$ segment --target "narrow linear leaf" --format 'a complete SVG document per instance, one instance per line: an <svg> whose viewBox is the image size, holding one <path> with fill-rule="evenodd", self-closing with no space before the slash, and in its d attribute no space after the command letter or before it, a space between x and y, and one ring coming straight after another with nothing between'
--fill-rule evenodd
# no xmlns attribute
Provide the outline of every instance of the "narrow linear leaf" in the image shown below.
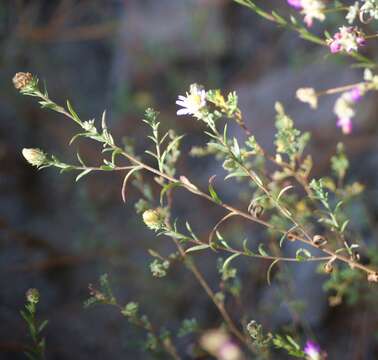
<svg viewBox="0 0 378 360"><path fill-rule="evenodd" d="M282 189L277 197L276 201L279 202L280 199L285 192L293 188L293 187L294 186L290 185Z"/></svg>
<svg viewBox="0 0 378 360"><path fill-rule="evenodd" d="M212 184L213 181L216 175L213 175L209 180L209 187L208 185L209 192L212 198L217 204L221 204L222 202L215 190Z"/></svg>
<svg viewBox="0 0 378 360"><path fill-rule="evenodd" d="M269 255L264 249L264 244L262 243L260 243L258 247L258 251L261 256L269 256Z"/></svg>
<svg viewBox="0 0 378 360"><path fill-rule="evenodd" d="M185 253L189 253L202 250L206 249L210 247L210 245L206 244L200 244L202 245L197 245L187 249L185 252Z"/></svg>
<svg viewBox="0 0 378 360"><path fill-rule="evenodd" d="M241 255L241 253L236 253L232 255L225 260L222 267L222 272L223 272L227 269L230 264L232 260Z"/></svg>
<svg viewBox="0 0 378 360"><path fill-rule="evenodd" d="M83 177L90 173L93 170L91 169L87 169L83 171L76 177L75 181L77 182Z"/></svg>
<svg viewBox="0 0 378 360"><path fill-rule="evenodd" d="M142 169L144 167L140 166L136 166L126 174L125 178L124 178L122 187L121 192L122 199L125 204L126 201L126 191L128 179L132 176L133 173Z"/></svg>
<svg viewBox="0 0 378 360"><path fill-rule="evenodd" d="M267 271L267 282L270 287L271 284L271 272L275 264L277 264L280 260L281 259L277 259L273 261L270 265Z"/></svg>

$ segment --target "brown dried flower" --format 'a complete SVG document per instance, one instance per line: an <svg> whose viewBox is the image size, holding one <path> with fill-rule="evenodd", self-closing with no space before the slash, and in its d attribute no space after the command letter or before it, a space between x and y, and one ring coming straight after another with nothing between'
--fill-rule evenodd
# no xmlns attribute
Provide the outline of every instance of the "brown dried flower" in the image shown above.
<svg viewBox="0 0 378 360"><path fill-rule="evenodd" d="M331 260L327 262L324 266L324 271L327 273L332 273L334 269L333 265L334 259L331 259Z"/></svg>
<svg viewBox="0 0 378 360"><path fill-rule="evenodd" d="M27 72L20 72L16 73L12 80L14 85L17 90L21 90L28 86L32 81L33 80L33 76L31 73Z"/></svg>
<svg viewBox="0 0 378 360"><path fill-rule="evenodd" d="M315 235L312 240L313 244L316 246L323 246L327 244L327 241L324 236L319 235Z"/></svg>
<svg viewBox="0 0 378 360"><path fill-rule="evenodd" d="M370 272L372 273L368 273L367 281L368 280L370 282L378 282L378 272Z"/></svg>

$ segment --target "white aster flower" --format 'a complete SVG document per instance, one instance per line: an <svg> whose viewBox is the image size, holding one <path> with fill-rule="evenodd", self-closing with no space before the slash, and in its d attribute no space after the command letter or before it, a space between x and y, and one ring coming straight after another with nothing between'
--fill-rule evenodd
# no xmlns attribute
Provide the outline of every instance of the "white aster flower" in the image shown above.
<svg viewBox="0 0 378 360"><path fill-rule="evenodd" d="M206 91L196 84L192 84L190 87L190 91L186 93L186 96L179 95L176 104L183 108L177 111L177 115L193 115L198 118L200 118L200 112L206 105Z"/></svg>
<svg viewBox="0 0 378 360"><path fill-rule="evenodd" d="M94 124L95 122L95 120L87 120L89 121L84 121L82 124L83 129L87 131L87 132L91 132L95 133L97 132L96 128Z"/></svg>
<svg viewBox="0 0 378 360"><path fill-rule="evenodd" d="M316 109L317 108L318 100L315 90L312 88L301 88L297 90L296 95L296 96L301 102L308 103L312 109Z"/></svg>
<svg viewBox="0 0 378 360"><path fill-rule="evenodd" d="M316 19L320 21L324 21L326 17L325 16L324 12L325 8L325 4L320 0L302 0L301 3L302 8L301 12L304 16L304 20L309 28L313 23L313 19Z"/></svg>
<svg viewBox="0 0 378 360"><path fill-rule="evenodd" d="M354 4L354 5L349 6L348 12L346 16L346 19L350 25L351 24L355 21L356 18L359 14L359 3L356 1Z"/></svg>
<svg viewBox="0 0 378 360"><path fill-rule="evenodd" d="M343 119L347 118L352 119L355 115L355 111L353 106L353 102L352 102L348 93L343 93L336 101L334 107L334 112L338 118L343 118Z"/></svg>

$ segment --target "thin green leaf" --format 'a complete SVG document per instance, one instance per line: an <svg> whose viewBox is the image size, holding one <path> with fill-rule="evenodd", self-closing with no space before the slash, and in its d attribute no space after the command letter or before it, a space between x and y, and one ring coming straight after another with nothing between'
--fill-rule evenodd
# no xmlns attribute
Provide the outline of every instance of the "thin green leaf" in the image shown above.
<svg viewBox="0 0 378 360"><path fill-rule="evenodd" d="M279 262L280 260L281 259L277 259L273 261L270 265L267 271L267 281L268 285L271 285L271 281L270 280L271 276L270 275L273 268L275 264Z"/></svg>
<svg viewBox="0 0 378 360"><path fill-rule="evenodd" d="M241 255L241 253L236 253L232 255L225 260L222 267L222 272L223 272L227 269L230 264L232 260Z"/></svg>
<svg viewBox="0 0 378 360"><path fill-rule="evenodd" d="M80 179L88 174L93 170L91 169L87 169L83 171L75 178L76 183L77 182L80 180Z"/></svg>
<svg viewBox="0 0 378 360"><path fill-rule="evenodd" d="M210 245L206 244L200 244L202 245L198 245L188 248L189 249L185 250L185 253L189 253L202 250L206 249L210 247Z"/></svg>
<svg viewBox="0 0 378 360"><path fill-rule="evenodd" d="M125 204L126 201L126 191L128 179L137 171L141 170L144 167L140 166L137 166L135 167L127 173L123 181L121 192L122 199Z"/></svg>

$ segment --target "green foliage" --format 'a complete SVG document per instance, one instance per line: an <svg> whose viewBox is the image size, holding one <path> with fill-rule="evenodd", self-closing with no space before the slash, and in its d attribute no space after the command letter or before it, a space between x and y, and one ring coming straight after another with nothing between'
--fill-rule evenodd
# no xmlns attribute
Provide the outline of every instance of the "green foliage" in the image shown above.
<svg viewBox="0 0 378 360"><path fill-rule="evenodd" d="M150 269L153 276L159 278L165 277L167 274L167 270L168 270L170 266L170 262L166 260L163 261L156 259L151 262L150 265Z"/></svg>
<svg viewBox="0 0 378 360"><path fill-rule="evenodd" d="M25 354L29 359L34 360L43 360L45 357L45 340L41 334L44 329L49 322L46 320L39 322L36 317L36 305L39 303L40 297L39 293L37 289L29 289L26 294L26 300L25 309L20 311L23 318L27 324L30 336L32 340L32 345L27 348Z"/></svg>
<svg viewBox="0 0 378 360"><path fill-rule="evenodd" d="M294 123L292 119L286 114L282 104L276 102L275 108L277 113L276 117L276 121L275 125L277 130L275 137L276 152L280 154L284 154L288 156L289 160L293 163L297 157L298 159L302 154L304 149L308 142L310 138L309 132L302 134L298 129L294 128Z"/></svg>
<svg viewBox="0 0 378 360"><path fill-rule="evenodd" d="M339 181L343 180L345 176L349 166L349 162L347 157L346 156L344 146L342 143L338 143L337 146L337 151L335 155L331 158L331 164L332 170L336 176L339 180Z"/></svg>
<svg viewBox="0 0 378 360"><path fill-rule="evenodd" d="M181 324L181 326L178 331L177 336L180 338L196 333L199 331L199 327L198 323L196 319L192 318L193 319L184 319Z"/></svg>
<svg viewBox="0 0 378 360"><path fill-rule="evenodd" d="M300 346L291 336L287 335L285 336L275 335L272 341L274 345L277 349L281 349L286 351L289 355L299 358L305 358L305 353L302 351Z"/></svg>

